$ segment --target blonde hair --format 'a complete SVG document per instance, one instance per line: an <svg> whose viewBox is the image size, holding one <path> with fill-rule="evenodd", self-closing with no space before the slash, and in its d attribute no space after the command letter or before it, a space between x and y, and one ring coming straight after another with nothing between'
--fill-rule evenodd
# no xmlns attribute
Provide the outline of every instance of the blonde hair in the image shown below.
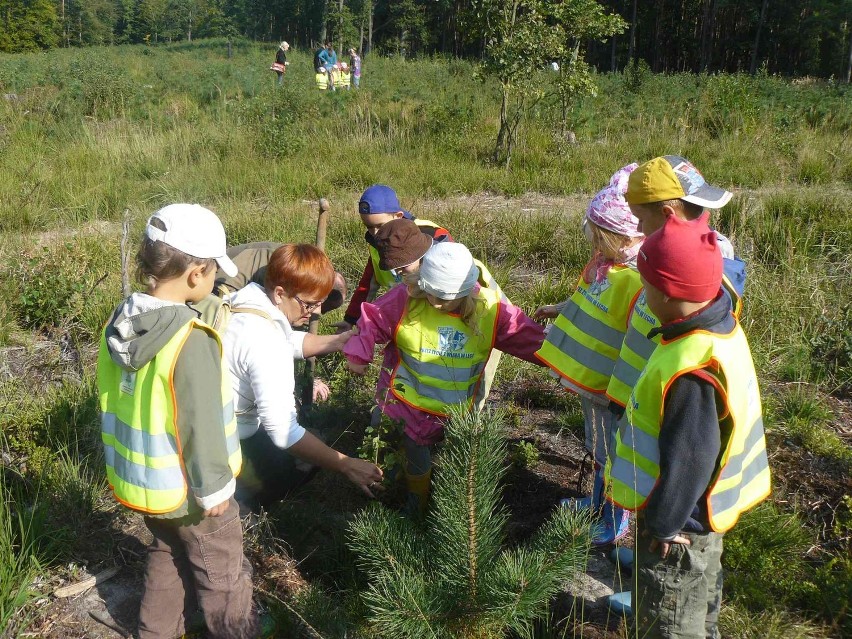
<svg viewBox="0 0 852 639"><path fill-rule="evenodd" d="M461 303L456 312L460 315L463 323L473 332L475 336L481 336L482 334L479 328L479 320L485 309L485 302L479 295L475 288L466 296L460 299ZM427 295L418 285L419 277L419 273L410 273L403 276L403 282L408 288L409 297L413 299L425 299Z"/></svg>
<svg viewBox="0 0 852 639"><path fill-rule="evenodd" d="M601 227L585 218L583 228L586 236L596 253L600 253L604 258L616 261L623 261L623 249L629 247L635 242L635 238L620 234Z"/></svg>

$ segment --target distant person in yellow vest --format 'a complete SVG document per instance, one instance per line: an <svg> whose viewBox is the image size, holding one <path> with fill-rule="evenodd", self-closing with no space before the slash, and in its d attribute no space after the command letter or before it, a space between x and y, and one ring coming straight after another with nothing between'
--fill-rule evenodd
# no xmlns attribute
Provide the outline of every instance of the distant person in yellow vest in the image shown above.
<svg viewBox="0 0 852 639"><path fill-rule="evenodd" d="M495 348L530 362L538 363L534 355L543 341L545 331L518 308L503 300L498 292L479 286L479 271L469 250L459 243L441 242L430 247L422 258L419 273L406 275L404 283L392 289L373 303L364 303L358 325L359 333L349 340L343 350L351 371L362 376L374 358L376 345L386 344L375 400L385 415L404 424L403 443L406 458L404 472L412 510L423 513L428 502L432 462L432 447L443 439L445 422L451 407L459 405L471 409L479 403L485 391L482 379L491 351ZM412 257L421 251L412 248Z"/></svg>
<svg viewBox="0 0 852 639"><path fill-rule="evenodd" d="M116 500L142 515L153 537L148 553L137 635L140 639L171 639L184 633L185 602L196 601L202 610L210 636L222 639L238 636L253 636L256 619L252 604L251 569L243 553L241 524L235 497L235 478L242 464L229 375L223 362L220 335L197 319L197 313L187 304L202 301L212 291L217 265L230 275L236 275L236 267L227 256L224 228L214 213L196 204L172 204L161 209L149 219L137 257L138 275L146 287L145 293L135 293L121 303L106 326L100 345L97 372L107 476Z"/></svg>
<svg viewBox="0 0 852 639"><path fill-rule="evenodd" d="M325 67L317 67L315 77L315 84L317 89L325 91L329 89L329 78Z"/></svg>
<svg viewBox="0 0 852 639"><path fill-rule="evenodd" d="M770 495L770 475L763 429L759 389L748 342L732 310L731 299L722 289L722 257L716 233L707 226L708 213L691 222L669 215L661 229L647 237L636 261L649 306L661 324L651 332L663 338L650 357L631 394L616 439L616 449L606 468L607 498L620 507L638 511L635 543L634 580L631 604L637 636L674 639L720 637L717 626L722 593L722 566L723 533L732 528L740 515Z"/></svg>
<svg viewBox="0 0 852 639"><path fill-rule="evenodd" d="M609 400L605 393L627 329L628 314L641 286L635 262L643 237L624 197L629 175L639 165L632 163L616 172L608 185L594 196L585 214L583 228L593 250L592 258L585 268L572 297L561 305L540 307L533 315L536 319L557 317L537 355L568 390L580 395L585 421L585 445L594 458L595 472L592 496L588 498L563 500L563 506L575 509L589 509L601 519L592 541L596 545L608 545L628 532L628 512L605 501L603 470L611 450L616 417L608 408Z"/></svg>
<svg viewBox="0 0 852 639"><path fill-rule="evenodd" d="M344 315L344 320L338 324L338 330L343 331L353 328L360 316L362 302L372 302L381 290L396 285L399 280L387 270L381 268L379 255L375 245L375 235L382 226L391 220L403 218L413 220L422 232L437 241L445 239L452 241L449 231L433 222L415 217L408 211L403 210L396 193L391 187L381 184L374 184L363 192L358 205L359 216L366 229L364 238L369 250L368 259L360 280L354 292Z"/></svg>
<svg viewBox="0 0 852 639"><path fill-rule="evenodd" d="M350 89L351 83L351 76L349 66L346 62L341 62L339 66L340 66L340 87L347 90Z"/></svg>

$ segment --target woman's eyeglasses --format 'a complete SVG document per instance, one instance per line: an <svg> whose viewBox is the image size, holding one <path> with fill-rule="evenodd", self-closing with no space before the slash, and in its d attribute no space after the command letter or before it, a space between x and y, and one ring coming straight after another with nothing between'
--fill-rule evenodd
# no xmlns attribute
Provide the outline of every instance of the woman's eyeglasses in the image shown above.
<svg viewBox="0 0 852 639"><path fill-rule="evenodd" d="M294 296L294 299L298 302L303 313L312 312L320 308L323 302L322 301L314 302L306 302L297 296Z"/></svg>

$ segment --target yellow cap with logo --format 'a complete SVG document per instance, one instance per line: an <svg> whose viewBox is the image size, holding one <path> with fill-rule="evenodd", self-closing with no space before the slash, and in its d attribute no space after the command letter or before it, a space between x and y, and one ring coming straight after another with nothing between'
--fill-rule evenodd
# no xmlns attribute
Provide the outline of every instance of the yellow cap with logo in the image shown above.
<svg viewBox="0 0 852 639"><path fill-rule="evenodd" d="M655 158L641 165L630 174L625 198L629 204L643 204L675 199L681 199L706 208L717 209L725 205L732 198L732 193L721 188L707 184L700 172L684 157L667 155Z"/></svg>

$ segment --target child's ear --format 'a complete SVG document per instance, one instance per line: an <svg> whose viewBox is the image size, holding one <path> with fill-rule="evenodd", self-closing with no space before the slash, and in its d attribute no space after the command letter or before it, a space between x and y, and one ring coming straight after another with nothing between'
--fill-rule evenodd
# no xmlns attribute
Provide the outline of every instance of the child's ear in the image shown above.
<svg viewBox="0 0 852 639"><path fill-rule="evenodd" d="M188 276L188 282L190 286L194 287L198 285L204 277L206 272L206 266L202 264L191 267Z"/></svg>

